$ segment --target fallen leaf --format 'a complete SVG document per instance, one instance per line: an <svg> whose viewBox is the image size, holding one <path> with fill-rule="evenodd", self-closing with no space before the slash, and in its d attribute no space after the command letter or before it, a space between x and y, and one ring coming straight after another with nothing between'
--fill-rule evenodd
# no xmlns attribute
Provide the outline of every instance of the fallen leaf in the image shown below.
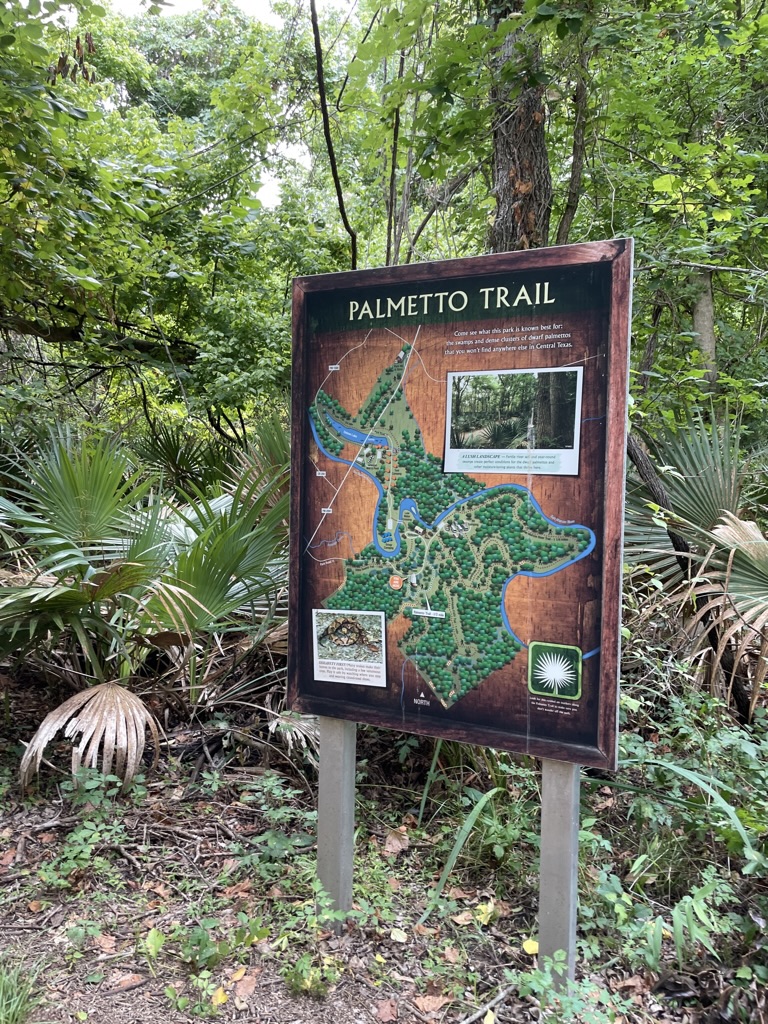
<svg viewBox="0 0 768 1024"><path fill-rule="evenodd" d="M650 986L647 980L638 975L634 975L626 979L615 982L611 986L614 990L621 991L628 989L633 989L637 991L644 992L650 990Z"/></svg>
<svg viewBox="0 0 768 1024"><path fill-rule="evenodd" d="M252 880L247 879L230 886L223 888L223 894L227 896L236 896L249 894L252 889Z"/></svg>
<svg viewBox="0 0 768 1024"><path fill-rule="evenodd" d="M406 943L408 940L408 934L403 930L396 927L391 930L390 934L390 938L394 941L400 943Z"/></svg>
<svg viewBox="0 0 768 1024"><path fill-rule="evenodd" d="M440 995L427 995L416 997L413 1001L417 1008L424 1013L432 1013L437 1011L452 1000L448 997Z"/></svg>
<svg viewBox="0 0 768 1024"><path fill-rule="evenodd" d="M35 913L39 913L43 909L43 905L42 901L36 899L30 901L27 905L30 912Z"/></svg>
<svg viewBox="0 0 768 1024"><path fill-rule="evenodd" d="M0 866L7 866L13 863L16 854L17 848L12 846L7 852L0 857Z"/></svg>
<svg viewBox="0 0 768 1024"><path fill-rule="evenodd" d="M387 856L395 857L409 848L410 843L405 825L398 828L390 830L384 842L383 849L383 853Z"/></svg>
<svg viewBox="0 0 768 1024"><path fill-rule="evenodd" d="M231 981L236 982L240 981L246 973L247 969L245 966L241 966L232 973L231 977Z"/></svg>
<svg viewBox="0 0 768 1024"><path fill-rule="evenodd" d="M238 980L235 986L235 993L238 998L246 999L254 994L258 978L256 974L246 974Z"/></svg>
<svg viewBox="0 0 768 1024"><path fill-rule="evenodd" d="M475 910L475 916L481 925L488 925L497 916L495 905L493 899L491 899L486 903L478 904Z"/></svg>
<svg viewBox="0 0 768 1024"><path fill-rule="evenodd" d="M399 890L401 886L401 882L398 878L392 877L386 880L390 888L394 891Z"/></svg>
<svg viewBox="0 0 768 1024"><path fill-rule="evenodd" d="M219 986L215 991L211 997L211 1002L212 1006L220 1006L227 1002L229 997L222 986Z"/></svg>
<svg viewBox="0 0 768 1024"><path fill-rule="evenodd" d="M129 990L144 983L146 979L141 974L135 973L130 973L120 976L111 986L109 990L113 992Z"/></svg>
<svg viewBox="0 0 768 1024"><path fill-rule="evenodd" d="M57 835L55 832L47 832L37 835L37 841L44 844L50 843L57 839Z"/></svg>
<svg viewBox="0 0 768 1024"><path fill-rule="evenodd" d="M524 952L529 955L534 955L538 954L539 948L539 944L537 940L531 939L527 939L523 942L522 947Z"/></svg>
<svg viewBox="0 0 768 1024"><path fill-rule="evenodd" d="M456 915L452 916L451 920L455 923L461 926L472 924L476 921L473 912L470 910L465 910Z"/></svg>
<svg viewBox="0 0 768 1024"><path fill-rule="evenodd" d="M100 934L94 938L94 944L105 953L110 954L115 952L116 944L116 940L114 936L104 934Z"/></svg>
<svg viewBox="0 0 768 1024"><path fill-rule="evenodd" d="M467 891L457 887L452 887L447 890L446 895L449 899L471 899L477 894L473 891Z"/></svg>
<svg viewBox="0 0 768 1024"><path fill-rule="evenodd" d="M443 956L446 961L451 964L458 964L460 960L460 952L456 947L450 946L444 950Z"/></svg>
<svg viewBox="0 0 768 1024"><path fill-rule="evenodd" d="M239 997L237 995L234 1000L234 1005L236 1009L241 1011L248 1009L248 1003Z"/></svg>
<svg viewBox="0 0 768 1024"><path fill-rule="evenodd" d="M142 884L142 889L154 892L163 899L169 898L170 892L168 887L158 882L149 882Z"/></svg>
<svg viewBox="0 0 768 1024"><path fill-rule="evenodd" d="M414 933L418 935L434 935L437 933L437 929L428 927L428 926L418 923L414 927Z"/></svg>
<svg viewBox="0 0 768 1024"><path fill-rule="evenodd" d="M483 1024L495 1024L496 1017L493 1010L489 1009L483 1018Z"/></svg>
<svg viewBox="0 0 768 1024"><path fill-rule="evenodd" d="M393 999L387 999L376 1004L376 1015L378 1020L384 1022L396 1021L398 1018L398 1009L397 1002Z"/></svg>

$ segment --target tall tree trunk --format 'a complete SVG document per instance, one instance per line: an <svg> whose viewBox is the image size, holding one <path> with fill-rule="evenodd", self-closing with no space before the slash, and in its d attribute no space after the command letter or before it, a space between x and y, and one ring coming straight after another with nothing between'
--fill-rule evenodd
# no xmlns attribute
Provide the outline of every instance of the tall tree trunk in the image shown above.
<svg viewBox="0 0 768 1024"><path fill-rule="evenodd" d="M691 280L697 290L693 307L693 330L697 337L696 342L707 370L706 379L714 386L717 380L717 365L714 306L712 284L712 271L706 270L701 270L692 275Z"/></svg>
<svg viewBox="0 0 768 1024"><path fill-rule="evenodd" d="M566 447L564 437L568 424L568 409L566 404L565 387L566 375L561 373L550 373L549 378L549 392L551 427L551 435L553 447L560 448Z"/></svg>
<svg viewBox="0 0 768 1024"><path fill-rule="evenodd" d="M514 251L547 245L552 196L552 184L545 135L545 114L543 100L543 86L519 87L519 76L501 76L502 68L512 60L520 60L516 46L521 34L516 32L508 36L497 58L497 84L492 88L491 99L495 109L493 131L493 185L497 203L496 214L490 233L489 244L493 252ZM526 39L527 53L526 68L533 71L540 63L540 51L536 39ZM497 24L522 10L522 0L512 0L502 12L492 10Z"/></svg>
<svg viewBox="0 0 768 1024"><path fill-rule="evenodd" d="M541 447L544 442L550 442L553 434L551 394L548 382L540 375L537 382L536 399L534 418L536 437L536 447Z"/></svg>

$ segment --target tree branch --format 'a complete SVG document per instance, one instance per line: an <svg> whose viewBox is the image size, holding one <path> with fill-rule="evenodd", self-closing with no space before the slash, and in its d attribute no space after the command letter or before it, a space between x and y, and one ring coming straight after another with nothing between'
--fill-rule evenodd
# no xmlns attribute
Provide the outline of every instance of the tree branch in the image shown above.
<svg viewBox="0 0 768 1024"><path fill-rule="evenodd" d="M310 10L316 58L317 79L324 135L340 214L345 229L350 236L351 248L351 269L357 269L357 236L348 219L338 170L330 127L330 121L324 77L323 57L317 12L316 0L310 0Z"/></svg>
<svg viewBox="0 0 768 1024"><path fill-rule="evenodd" d="M575 116L573 135L571 170L568 192L565 207L557 231L555 245L567 244L571 227L577 211L581 195L583 170L586 149L585 140L585 129L588 107L588 94L586 79L589 57L582 42L579 51L579 65L574 96Z"/></svg>

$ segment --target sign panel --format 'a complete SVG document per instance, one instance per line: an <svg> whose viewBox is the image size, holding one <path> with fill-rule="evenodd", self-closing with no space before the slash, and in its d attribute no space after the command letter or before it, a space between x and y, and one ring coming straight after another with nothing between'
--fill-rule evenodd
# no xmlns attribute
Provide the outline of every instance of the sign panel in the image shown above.
<svg viewBox="0 0 768 1024"><path fill-rule="evenodd" d="M300 278L294 282L294 344L289 701L298 710L611 769L615 767L623 493L632 241L617 240L405 267Z"/></svg>

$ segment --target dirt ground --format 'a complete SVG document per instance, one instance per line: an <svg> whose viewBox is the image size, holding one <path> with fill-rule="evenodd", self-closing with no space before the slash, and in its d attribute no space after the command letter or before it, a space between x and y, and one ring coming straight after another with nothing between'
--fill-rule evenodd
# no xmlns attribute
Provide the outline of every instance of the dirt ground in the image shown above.
<svg viewBox="0 0 768 1024"><path fill-rule="evenodd" d="M269 906L284 920L277 904L285 897L292 906L306 902L243 872L223 876L230 837L247 831L249 818L220 803L201 823L194 803L163 811L159 824L159 801L122 826L130 838L119 844L107 845L59 891L41 881L40 871L61 857L63 844L80 823L47 803L14 803L3 813L0 831L0 947L3 963L24 962L39 970L39 990L43 1000L31 1023L174 1024L204 1018L265 1024L365 1024L390 1021L458 1022L533 1021L541 1018L536 998L522 996L505 982L505 968L532 968L535 962L521 950L518 931L530 911L502 905L496 924L470 930L456 922L439 920L415 927L406 910L373 926L345 925L340 935L321 930L313 944L289 922L211 966L206 993L195 987L189 965L167 944L152 957L146 940L152 929L168 937L180 922L205 921L211 935L232 933L238 913L258 912L267 927ZM653 979L610 972L593 980L595 1008L610 989L634 1003L634 1020L685 1021L697 1018L673 1001L652 995ZM312 963L333 965L322 993L293 994L282 973L311 945ZM447 894L470 918L489 895L453 887ZM190 1000L182 1009L174 1008L167 992L169 986ZM446 969L436 973L433 946L442 947ZM408 866L403 854L391 880ZM406 902L419 897L407 890Z"/></svg>
<svg viewBox="0 0 768 1024"><path fill-rule="evenodd" d="M255 1024L385 1024L389 1021L458 1024L548 1021L621 1022L681 1022L766 1024L765 993L751 993L741 1002L727 973L706 963L682 975L671 970L661 977L627 969L619 956L578 970L579 990L562 1006L541 1007L551 994L524 982L535 968L535 864L522 891L508 891L498 869L483 876L452 875L433 914L419 924L455 833L431 836L419 828L406 804L394 819L378 812L390 789L374 790L360 807L356 852L356 917L340 924L340 933L316 914L312 820L314 792L311 778L288 778L260 765L231 763L216 771L204 758L183 760L184 734L178 734L137 800L105 799L98 788L75 796L67 788L67 771L51 774L37 792L23 798L16 783L20 734L32 735L27 722L43 718L31 694L12 692L13 723L0 742L0 969L21 963L34 975L39 1002L28 1024L176 1024L204 1019Z"/></svg>

